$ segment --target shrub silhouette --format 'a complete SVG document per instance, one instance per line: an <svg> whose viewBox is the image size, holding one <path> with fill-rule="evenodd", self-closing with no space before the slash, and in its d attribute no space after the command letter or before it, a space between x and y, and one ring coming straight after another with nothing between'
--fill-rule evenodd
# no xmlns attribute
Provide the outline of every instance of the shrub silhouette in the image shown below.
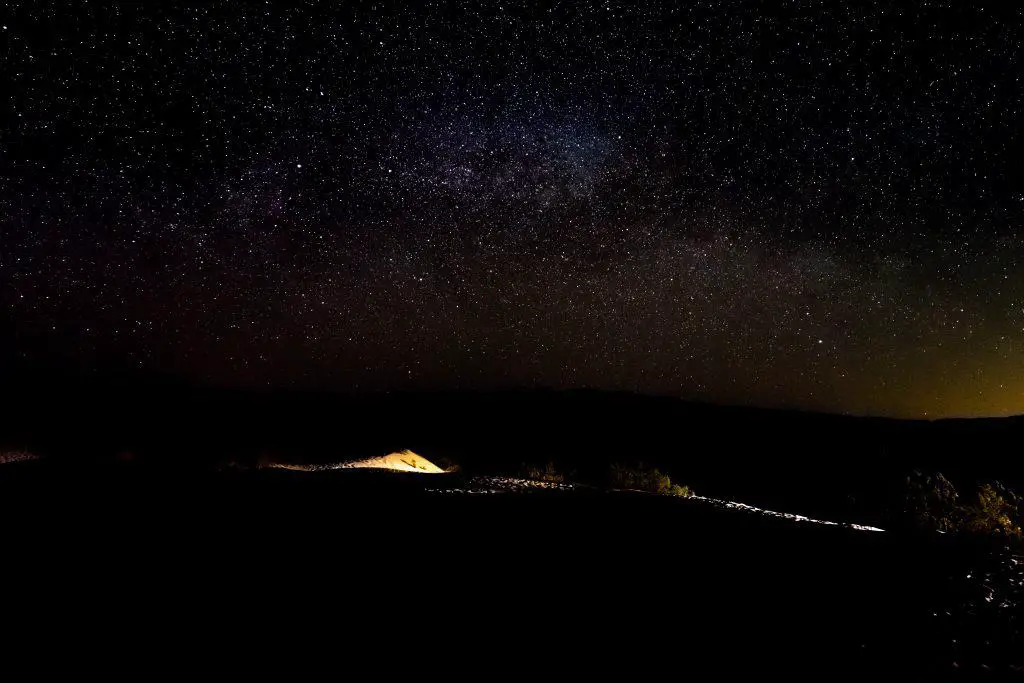
<svg viewBox="0 0 1024 683"><path fill-rule="evenodd" d="M688 487L673 483L669 475L662 473L659 469L646 467L641 463L635 466L630 466L614 463L609 469L609 485L614 488L637 490L659 494L686 497L693 495L692 490Z"/></svg>
<svg viewBox="0 0 1024 683"><path fill-rule="evenodd" d="M559 471L556 465L553 461L549 461L542 466L530 465L524 464L521 469L525 478L540 481L554 483L565 483L566 477L563 473Z"/></svg>
<svg viewBox="0 0 1024 683"><path fill-rule="evenodd" d="M641 463L634 465L615 463L610 465L603 479L598 472L588 476L578 476L575 471L566 472L560 469L555 462L549 461L543 465L522 463L519 470L520 476L537 481L556 483L577 483L617 489L637 490L662 495L685 497L695 495L691 488L673 482L669 475L656 468L648 467Z"/></svg>
<svg viewBox="0 0 1024 683"><path fill-rule="evenodd" d="M914 522L921 526L945 532L952 532L960 527L963 517L963 512L959 502L959 496L954 485L941 473L926 475L916 471L906 478L906 497L904 511Z"/></svg>
<svg viewBox="0 0 1024 683"><path fill-rule="evenodd" d="M1022 540L1021 524L1022 500L1020 496L999 482L985 483L978 488L975 498L972 503L964 503L952 482L939 472L928 476L916 470L906 481L905 514L919 526L945 532L1004 537L1010 539Z"/></svg>
<svg viewBox="0 0 1024 683"><path fill-rule="evenodd" d="M996 481L992 484L985 483L978 491L976 503L965 507L965 529L973 533L1002 536L1010 538L1021 539L1022 535L1019 510L1020 502L1019 496Z"/></svg>

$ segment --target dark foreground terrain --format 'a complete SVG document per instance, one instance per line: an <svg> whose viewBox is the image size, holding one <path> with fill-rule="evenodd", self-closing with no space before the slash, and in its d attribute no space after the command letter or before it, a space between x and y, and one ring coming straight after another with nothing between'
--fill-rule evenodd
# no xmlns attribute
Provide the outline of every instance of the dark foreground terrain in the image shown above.
<svg viewBox="0 0 1024 683"><path fill-rule="evenodd" d="M204 647L224 651L276 650L328 652L341 670L355 675L354 657L375 662L379 673L398 667L465 667L486 679L515 671L547 676L595 674L720 680L742 671L760 677L909 680L1022 676L1021 569L1011 556L943 538L799 523L678 498L597 490L486 492L463 475L409 475L364 471L297 472L269 469L183 470L129 463L80 465L40 461L5 465L0 472L0 499L5 529L6 615L18 614L18 629L52 638L55 629L116 645L126 657L141 656L134 642L173 639L177 661ZM282 645L301 631L317 634L300 645Z"/></svg>

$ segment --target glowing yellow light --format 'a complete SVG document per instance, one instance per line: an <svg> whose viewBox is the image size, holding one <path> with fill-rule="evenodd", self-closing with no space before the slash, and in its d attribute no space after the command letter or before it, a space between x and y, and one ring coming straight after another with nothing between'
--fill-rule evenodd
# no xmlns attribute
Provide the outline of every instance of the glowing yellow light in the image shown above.
<svg viewBox="0 0 1024 683"><path fill-rule="evenodd" d="M410 450L405 450L393 453L384 456L346 463L340 467L345 468L359 468L382 469L407 472L434 474L445 473L442 469L423 457Z"/></svg>

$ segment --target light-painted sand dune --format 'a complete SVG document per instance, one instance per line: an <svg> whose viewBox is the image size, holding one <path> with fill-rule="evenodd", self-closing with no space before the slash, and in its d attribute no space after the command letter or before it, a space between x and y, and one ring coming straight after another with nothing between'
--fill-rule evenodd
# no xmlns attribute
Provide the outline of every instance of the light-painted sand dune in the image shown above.
<svg viewBox="0 0 1024 683"><path fill-rule="evenodd" d="M339 464L337 468L341 469L358 468L382 469L406 472L425 473L432 474L445 473L442 469L423 457L410 450L404 450L383 456Z"/></svg>
<svg viewBox="0 0 1024 683"><path fill-rule="evenodd" d="M427 474L440 474L446 472L422 456L410 450L404 450L386 455L366 459L325 464L316 464L272 463L264 466L276 469L311 472L344 469L376 469Z"/></svg>

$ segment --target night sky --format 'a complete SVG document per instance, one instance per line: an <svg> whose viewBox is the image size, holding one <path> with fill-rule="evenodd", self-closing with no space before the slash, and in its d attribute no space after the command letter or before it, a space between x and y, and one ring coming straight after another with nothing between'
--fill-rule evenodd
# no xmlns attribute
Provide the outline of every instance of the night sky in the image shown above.
<svg viewBox="0 0 1024 683"><path fill-rule="evenodd" d="M0 361L5 368L151 373L208 385L386 389L598 388L670 395L706 401L912 417L1024 413L1024 184L1022 10L1010 3L620 2L530 4L345 3L69 3L9 2L0 33L0 167Z"/></svg>

